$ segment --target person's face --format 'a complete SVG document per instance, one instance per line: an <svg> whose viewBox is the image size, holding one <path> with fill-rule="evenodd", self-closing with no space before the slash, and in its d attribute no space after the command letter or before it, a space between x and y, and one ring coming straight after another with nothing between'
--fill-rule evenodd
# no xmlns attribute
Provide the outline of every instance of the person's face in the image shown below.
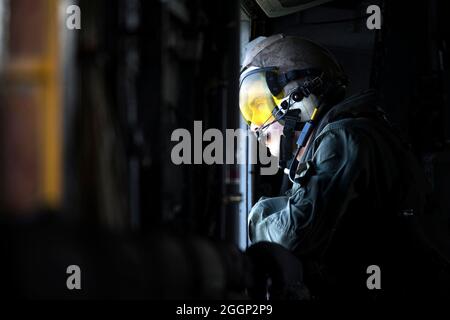
<svg viewBox="0 0 450 320"><path fill-rule="evenodd" d="M275 122L266 128L260 132L260 141L269 149L272 156L279 157L280 151L280 142L284 127L279 122ZM250 128L252 132L257 132L258 127L252 124Z"/></svg>

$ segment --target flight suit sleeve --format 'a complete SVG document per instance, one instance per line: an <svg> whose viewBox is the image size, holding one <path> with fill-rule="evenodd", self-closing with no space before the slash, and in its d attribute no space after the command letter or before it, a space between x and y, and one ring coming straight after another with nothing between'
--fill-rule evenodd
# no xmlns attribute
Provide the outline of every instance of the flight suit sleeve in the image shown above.
<svg viewBox="0 0 450 320"><path fill-rule="evenodd" d="M369 161L360 137L351 130L343 128L336 128L321 135L314 142L315 149L311 160L307 162L297 181L294 185L289 196L270 198L261 198L253 207L248 217L249 229L249 237L252 243L260 241L276 242L291 250L296 250L299 246L303 249L307 250L324 242L328 237L337 220L345 210L350 201L358 195L357 181Z"/></svg>

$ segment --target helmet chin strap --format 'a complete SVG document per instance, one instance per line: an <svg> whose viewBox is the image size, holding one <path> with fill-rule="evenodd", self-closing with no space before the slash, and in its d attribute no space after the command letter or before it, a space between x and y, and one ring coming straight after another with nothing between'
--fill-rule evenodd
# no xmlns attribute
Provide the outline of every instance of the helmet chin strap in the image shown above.
<svg viewBox="0 0 450 320"><path fill-rule="evenodd" d="M298 166L299 162L297 158L299 154L301 149L306 146L308 140L314 128L315 123L314 122L314 117L313 117L317 111L317 107L310 121L306 122L301 132L296 144L297 144L297 149L293 158L290 164L288 174L290 180L294 183L295 177L296 169Z"/></svg>
<svg viewBox="0 0 450 320"><path fill-rule="evenodd" d="M314 109L309 121L306 122L298 138L296 143L297 145L297 149L290 163L288 172L287 172L290 180L293 184L295 181L295 176L297 168L299 164L298 156L302 148L305 147L315 127L316 121L316 117L320 107L323 100L320 100L320 103Z"/></svg>
<svg viewBox="0 0 450 320"><path fill-rule="evenodd" d="M283 134L280 139L280 148L279 163L279 167L284 169L289 168L293 160L292 148L294 144L295 132L299 131L303 132L303 130L310 119L306 121L299 121L302 117L303 114L308 114L312 115L315 109L314 105L315 101L304 101L306 97L301 100L304 100L295 103L308 103L308 108L303 108L301 107L293 110L291 105L283 118L284 122ZM309 109L309 104L311 104L311 111L305 109ZM297 145L299 142L297 140Z"/></svg>
<svg viewBox="0 0 450 320"><path fill-rule="evenodd" d="M292 158L292 146L294 142L295 132L296 128L298 128L298 122L300 110L293 110L286 113L284 117L284 122L283 134L280 139L279 167L284 169L288 167L288 163Z"/></svg>

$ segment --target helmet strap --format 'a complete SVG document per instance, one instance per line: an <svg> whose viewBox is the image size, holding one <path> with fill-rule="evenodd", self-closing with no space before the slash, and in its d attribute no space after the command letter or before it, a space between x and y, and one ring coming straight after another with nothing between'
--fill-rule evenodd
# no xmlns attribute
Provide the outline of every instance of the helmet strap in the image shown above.
<svg viewBox="0 0 450 320"><path fill-rule="evenodd" d="M292 158L292 147L294 143L295 131L298 130L299 122L298 123L299 115L300 110L293 110L288 112L283 118L284 122L283 134L280 140L280 145L279 168L287 168L289 162Z"/></svg>
<svg viewBox="0 0 450 320"><path fill-rule="evenodd" d="M283 73L279 73L275 70L266 70L266 82L271 93L275 96L281 93L284 87L289 83L296 80L307 78L320 78L323 74L322 70L315 68L309 68L305 69L296 69ZM303 87L306 87L306 81Z"/></svg>

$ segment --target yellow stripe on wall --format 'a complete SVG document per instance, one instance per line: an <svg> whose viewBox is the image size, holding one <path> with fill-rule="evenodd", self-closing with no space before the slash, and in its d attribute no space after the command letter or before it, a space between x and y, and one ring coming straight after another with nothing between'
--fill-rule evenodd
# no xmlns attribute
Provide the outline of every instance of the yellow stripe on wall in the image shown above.
<svg viewBox="0 0 450 320"><path fill-rule="evenodd" d="M48 42L47 51L45 62L46 75L45 80L45 102L43 106L43 124L44 122L43 142L44 152L42 152L43 178L43 196L45 204L51 207L55 208L60 207L62 190L62 183L61 179L62 175L62 113L60 92L61 92L59 69L59 28L64 26L59 26L58 11L58 0L48 0L47 38Z"/></svg>

